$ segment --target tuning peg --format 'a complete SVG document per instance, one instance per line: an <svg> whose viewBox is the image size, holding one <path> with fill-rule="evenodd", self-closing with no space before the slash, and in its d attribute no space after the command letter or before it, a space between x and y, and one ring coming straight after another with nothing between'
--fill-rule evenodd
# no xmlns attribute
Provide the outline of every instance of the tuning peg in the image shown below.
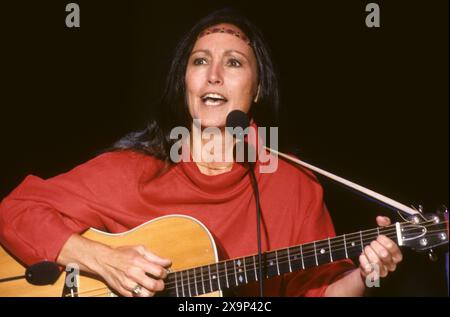
<svg viewBox="0 0 450 317"><path fill-rule="evenodd" d="M421 222L421 218L423 220L426 220L425 216L423 214L423 209L424 211L423 205L418 205L417 209L414 205L410 205L412 206L410 207L419 212L417 214L411 217L409 217L409 221L415 223L415 224L419 224ZM404 219L403 216L402 218Z"/></svg>
<svg viewBox="0 0 450 317"><path fill-rule="evenodd" d="M429 260L432 260L430 261L436 262L438 258L436 254L435 254L433 249L429 249L427 253L428 255Z"/></svg>

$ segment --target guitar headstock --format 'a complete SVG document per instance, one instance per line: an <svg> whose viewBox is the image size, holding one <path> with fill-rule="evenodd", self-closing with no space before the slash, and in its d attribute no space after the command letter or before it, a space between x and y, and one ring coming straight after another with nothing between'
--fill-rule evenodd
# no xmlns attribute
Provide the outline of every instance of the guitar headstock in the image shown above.
<svg viewBox="0 0 450 317"><path fill-rule="evenodd" d="M439 246L446 245L448 246L448 237L449 233L448 224L448 210L445 208L433 214L419 214L416 216L412 217L406 222L400 225L401 240L401 245L409 247L414 250L419 251L425 251Z"/></svg>

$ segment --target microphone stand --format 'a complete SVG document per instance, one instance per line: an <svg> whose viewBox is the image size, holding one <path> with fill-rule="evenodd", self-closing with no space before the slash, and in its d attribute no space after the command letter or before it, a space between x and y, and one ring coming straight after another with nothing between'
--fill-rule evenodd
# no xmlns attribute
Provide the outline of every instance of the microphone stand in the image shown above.
<svg viewBox="0 0 450 317"><path fill-rule="evenodd" d="M237 142L234 147L236 156L240 150L244 157L243 163L248 169L255 198L257 225L258 260L259 270L258 274L259 276L259 293L260 297L264 297L264 283L262 259L261 232L261 217L260 196L256 176L254 170L256 162L252 162L251 157L256 159L256 155L249 155L256 153L255 149L245 141L245 132L242 130L247 130L250 125L250 121L245 113L239 110L233 110L227 116L226 123L226 127L233 129L238 128L242 129L235 137ZM231 134L233 134L233 130L230 130ZM250 153L250 151L254 151L254 153Z"/></svg>
<svg viewBox="0 0 450 317"><path fill-rule="evenodd" d="M259 278L259 293L260 297L264 297L264 287L263 268L262 263L261 228L261 212L260 203L259 190L254 169L254 164L249 163L248 166L249 173L251 180L255 198L256 208L257 231L258 255L258 264L259 268L258 272Z"/></svg>
<svg viewBox="0 0 450 317"><path fill-rule="evenodd" d="M261 228L261 210L259 189L254 169L256 164L249 159L254 156L250 155L250 151L254 151L253 147L246 142L242 138L242 142L238 142L244 147L244 162L248 169L250 177L255 198L256 211L257 231L258 258L259 294L260 297L264 297L264 285L262 253Z"/></svg>

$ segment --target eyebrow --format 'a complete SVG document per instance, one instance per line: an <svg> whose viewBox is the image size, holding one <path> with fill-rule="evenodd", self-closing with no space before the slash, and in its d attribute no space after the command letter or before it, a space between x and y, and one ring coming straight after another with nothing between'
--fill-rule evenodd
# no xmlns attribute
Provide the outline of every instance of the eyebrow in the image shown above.
<svg viewBox="0 0 450 317"><path fill-rule="evenodd" d="M227 50L225 51L225 55L227 55L231 53L236 53L243 56L244 58L248 60L248 58L246 54L240 51L231 49L232 50ZM211 55L211 51L207 49L199 49L191 52L191 57L194 54L201 52L205 53L209 55Z"/></svg>

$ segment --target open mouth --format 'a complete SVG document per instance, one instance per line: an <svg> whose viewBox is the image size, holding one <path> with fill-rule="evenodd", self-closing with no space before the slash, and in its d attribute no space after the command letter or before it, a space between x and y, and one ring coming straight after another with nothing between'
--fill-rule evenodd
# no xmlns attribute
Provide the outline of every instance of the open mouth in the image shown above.
<svg viewBox="0 0 450 317"><path fill-rule="evenodd" d="M202 100L205 105L210 106L218 106L222 105L228 101L225 97L220 94L216 93L207 93L201 97Z"/></svg>

